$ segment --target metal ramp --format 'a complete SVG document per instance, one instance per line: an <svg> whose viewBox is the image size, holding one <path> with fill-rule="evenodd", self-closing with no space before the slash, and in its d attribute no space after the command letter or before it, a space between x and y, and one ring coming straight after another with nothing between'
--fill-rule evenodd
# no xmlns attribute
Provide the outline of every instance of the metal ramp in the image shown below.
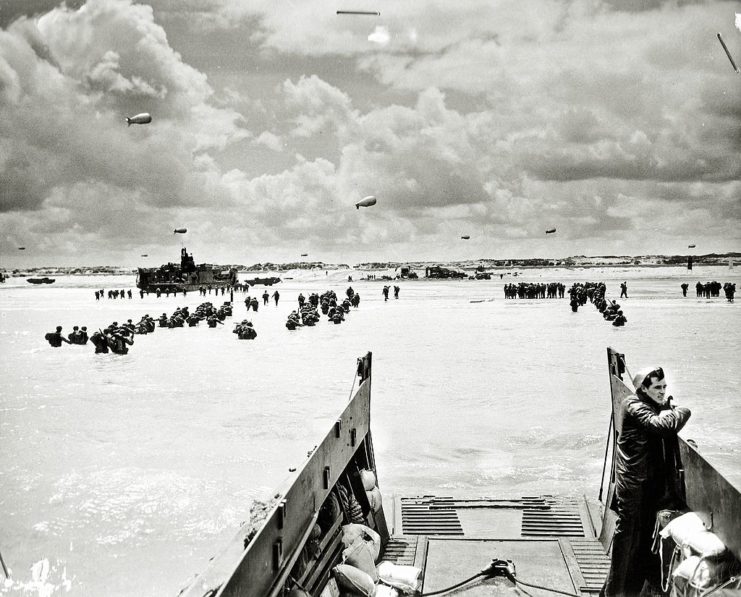
<svg viewBox="0 0 741 597"><path fill-rule="evenodd" d="M519 579L586 596L596 595L602 587L609 569L609 559L596 535L586 499L545 495L503 499L491 498L461 499L429 496L397 498L394 503L394 532L387 546L383 559L399 564L417 566L423 570L424 591L435 591L460 581L485 568L493 558L511 559L515 562ZM465 589L466 596L501 594L511 594L512 584L504 578L482 580ZM550 595L544 591L527 589L534 597Z"/></svg>
<svg viewBox="0 0 741 597"><path fill-rule="evenodd" d="M543 537L584 537L585 533L580 504L577 500L557 499L551 496L541 498L542 508L527 507L523 510L522 527L522 536Z"/></svg>
<svg viewBox="0 0 741 597"><path fill-rule="evenodd" d="M601 543L595 539L571 539L561 544L565 554L569 548L574 555L578 570L582 578L579 589L582 593L599 593L609 571L610 561Z"/></svg>

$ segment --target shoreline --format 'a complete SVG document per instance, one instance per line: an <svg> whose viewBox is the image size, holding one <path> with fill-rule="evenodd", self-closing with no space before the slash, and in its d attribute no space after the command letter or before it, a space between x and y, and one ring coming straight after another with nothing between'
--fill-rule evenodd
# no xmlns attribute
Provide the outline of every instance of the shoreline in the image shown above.
<svg viewBox="0 0 741 597"><path fill-rule="evenodd" d="M413 265L403 265L413 271L418 272L434 266L461 271L498 273L519 270L545 269L572 270L607 268L651 268L655 269L685 267L685 263L609 263L558 264L528 263L509 265L486 265L478 263L438 262L423 265L417 262ZM99 270L75 267L66 268L40 267L39 268L19 269L4 273L5 279L26 278L38 275L79 276L131 276L137 274L137 268L133 269L123 268L112 271L111 269ZM281 267L266 269L246 269L239 268L237 273L243 275L285 274L298 271L310 271L385 272L399 269L402 265L391 264L385 265L380 263L366 266L359 264L355 266L338 267L333 264L327 264L323 267L304 268L300 267ZM693 261L694 267L709 267L728 268L730 263L715 261L709 262ZM741 265L741 256L738 263Z"/></svg>

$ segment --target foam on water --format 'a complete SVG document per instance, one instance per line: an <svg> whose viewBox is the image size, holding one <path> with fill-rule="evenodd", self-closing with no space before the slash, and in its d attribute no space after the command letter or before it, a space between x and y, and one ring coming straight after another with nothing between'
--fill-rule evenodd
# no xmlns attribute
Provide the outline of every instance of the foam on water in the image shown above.
<svg viewBox="0 0 741 597"><path fill-rule="evenodd" d="M326 433L350 395L356 358L371 349L374 367L372 421L380 486L387 501L395 493L455 493L463 495L597 494L610 410L605 348L609 345L626 354L631 371L647 364L663 364L675 400L694 411L685 433L730 477L741 484L739 421L739 305L693 297L696 280L740 281L726 268L658 269L605 268L598 270L533 270L491 281L403 281L400 300L382 301L380 281L351 283L361 296L360 306L339 327L322 321L315 327L288 332L283 325L299 294L332 288L341 295L348 285L345 272L300 274L279 286L282 301L249 314L259 334L255 342L237 341L231 326L164 329L137 339L128 356L94 355L92 346L51 349L42 337L56 326L87 325L90 331L111 323L208 301L219 305L227 296L152 297L94 301L94 288L133 288L133 277L59 277L52 287L33 286L13 278L0 287L0 435L3 457L0 466L0 501L4 509L0 550L14 577L0 587L0 593L23 595L48 589L69 595L174 595L216 554L247 517L252 500L270 497ZM629 324L621 330L604 321L590 304L573 314L566 300L503 300L502 285L507 282L605 280L614 299L626 278L631 298L622 302ZM246 317L242 295L235 295L234 321ZM35 578L31 567L48 559L46 579ZM690 296L683 299L678 285L690 282Z"/></svg>

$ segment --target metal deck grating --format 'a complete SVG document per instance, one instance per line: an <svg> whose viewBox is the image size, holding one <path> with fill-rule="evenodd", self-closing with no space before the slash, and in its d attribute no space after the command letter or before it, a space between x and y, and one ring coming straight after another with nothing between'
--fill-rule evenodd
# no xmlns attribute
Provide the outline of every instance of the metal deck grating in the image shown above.
<svg viewBox="0 0 741 597"><path fill-rule="evenodd" d="M414 565L417 548L418 536L407 537L403 536L394 536L388 542L385 548L382 560L391 562L398 565Z"/></svg>
<svg viewBox="0 0 741 597"><path fill-rule="evenodd" d="M439 505L449 502L452 498L438 498L430 496L417 498L401 498L402 535L445 535L460 536L464 534L461 524L455 509Z"/></svg>
<svg viewBox="0 0 741 597"><path fill-rule="evenodd" d="M580 571L585 582L585 586L580 588L582 591L593 592L599 592L603 585L609 571L610 565L610 559L605 553L601 543L595 539L571 539L569 542L576 558Z"/></svg>
<svg viewBox="0 0 741 597"><path fill-rule="evenodd" d="M544 497L541 505L537 507L524 507L523 512L521 533L523 537L585 537L580 505L576 500L558 499L551 497Z"/></svg>

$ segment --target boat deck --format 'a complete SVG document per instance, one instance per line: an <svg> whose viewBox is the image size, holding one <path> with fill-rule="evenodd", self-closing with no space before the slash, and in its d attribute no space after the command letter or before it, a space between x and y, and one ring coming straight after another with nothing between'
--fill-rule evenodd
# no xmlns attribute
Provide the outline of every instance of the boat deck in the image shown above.
<svg viewBox="0 0 741 597"><path fill-rule="evenodd" d="M597 536L595 522L599 525L599 519L584 499L558 498L553 496L529 496L512 499L496 499L492 498L459 500L449 497L425 496L395 499L393 515L393 532L382 559L404 565L413 565L423 570L423 592L437 591L455 584L486 568L494 558L514 561L517 578L529 583L587 596L599 593L609 568L609 559ZM465 595L470 596L512 593L512 583L504 577L478 580L465 587ZM527 592L532 595L553 595L545 591L528 587Z"/></svg>

